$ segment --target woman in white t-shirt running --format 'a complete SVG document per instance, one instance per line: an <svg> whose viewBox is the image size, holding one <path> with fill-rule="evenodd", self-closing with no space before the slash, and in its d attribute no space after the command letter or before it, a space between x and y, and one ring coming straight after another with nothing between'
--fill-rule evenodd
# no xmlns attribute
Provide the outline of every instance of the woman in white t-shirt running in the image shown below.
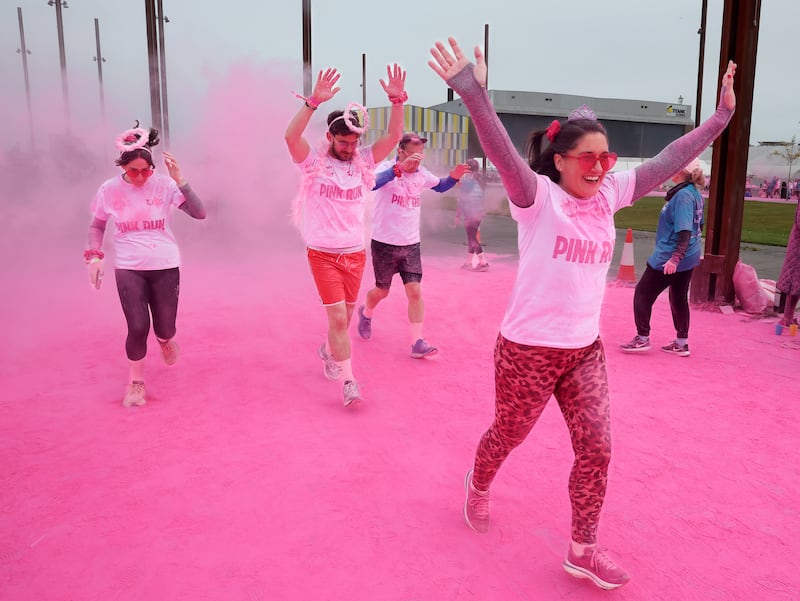
<svg viewBox="0 0 800 601"><path fill-rule="evenodd" d="M203 204L189 186L174 156L167 152L163 152L169 178L155 174L152 147L159 143L157 129L140 129L136 127L121 134L116 141L121 154L115 163L122 168L122 173L104 182L97 191L92 206L93 219L89 227L88 244L84 257L88 265L91 284L99 290L102 282L104 253L101 249L108 219L114 220L115 279L128 330L125 347L130 366L129 380L123 401L124 407L145 405L144 363L152 313L153 329L159 343L164 362L170 366L177 361L179 350L175 339L180 276L179 272L180 254L171 226L172 209L176 206L195 219L205 219L206 213Z"/></svg>
<svg viewBox="0 0 800 601"><path fill-rule="evenodd" d="M482 533L489 529L489 486L508 454L526 438L552 395L556 398L568 427L575 456L568 486L572 509L571 541L563 567L573 576L590 579L598 586L609 590L626 584L630 576L597 547L597 528L606 488L611 449L609 399L605 355L599 335L600 310L615 240L614 213L653 190L693 159L724 130L734 110L733 78L736 64L729 63L716 113L701 126L670 144L656 157L633 170L610 174L617 155L610 152L606 131L587 106L574 111L565 122L553 121L548 129L533 133L529 139L527 163L517 152L493 108L485 89L486 63L479 49L475 48L476 66L465 57L454 38L449 39L452 52L438 41L429 64L464 101L488 158L497 168L507 192L512 216L518 223L519 263L517 277L495 347L495 419L478 444L474 465L465 475L466 499L464 513L468 526Z"/></svg>

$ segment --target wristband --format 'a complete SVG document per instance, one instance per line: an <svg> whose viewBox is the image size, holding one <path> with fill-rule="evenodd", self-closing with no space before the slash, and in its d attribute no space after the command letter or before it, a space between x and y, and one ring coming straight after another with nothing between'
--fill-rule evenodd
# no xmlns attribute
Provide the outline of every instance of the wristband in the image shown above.
<svg viewBox="0 0 800 601"><path fill-rule="evenodd" d="M392 169L395 176L396 177L398 178L402 176L402 171L399 166L400 165L395 164Z"/></svg>
<svg viewBox="0 0 800 601"><path fill-rule="evenodd" d="M392 104L403 104L408 100L408 96L406 91L404 90L402 94L398 96L389 95L388 98Z"/></svg>
<svg viewBox="0 0 800 601"><path fill-rule="evenodd" d="M292 92L293 95L299 99L304 100L305 106L315 111L322 102L313 97L313 95L307 98L295 92Z"/></svg>
<svg viewBox="0 0 800 601"><path fill-rule="evenodd" d="M88 264L92 258L96 258L101 261L104 257L104 253L101 250L97 249L87 249L83 254L84 259Z"/></svg>

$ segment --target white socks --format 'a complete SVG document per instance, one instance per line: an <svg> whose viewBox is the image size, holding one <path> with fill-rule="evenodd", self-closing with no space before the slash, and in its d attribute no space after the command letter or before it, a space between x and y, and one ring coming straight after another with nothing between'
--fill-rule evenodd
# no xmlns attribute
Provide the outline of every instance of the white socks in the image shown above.
<svg viewBox="0 0 800 601"><path fill-rule="evenodd" d="M345 360L336 362L339 366L341 368L342 378L345 381L355 380L352 369L351 359L347 359Z"/></svg>
<svg viewBox="0 0 800 601"><path fill-rule="evenodd" d="M130 366L129 372L130 376L130 381L144 381L144 359L136 361L129 360Z"/></svg>

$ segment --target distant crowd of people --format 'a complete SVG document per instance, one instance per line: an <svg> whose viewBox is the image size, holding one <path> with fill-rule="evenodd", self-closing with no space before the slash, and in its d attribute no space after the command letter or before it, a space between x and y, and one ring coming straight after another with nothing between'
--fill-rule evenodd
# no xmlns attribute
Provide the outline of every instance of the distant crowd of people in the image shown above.
<svg viewBox="0 0 800 601"><path fill-rule="evenodd" d="M746 189L745 196L749 197L774 198L788 200L795 199L800 200L800 178L793 180L786 180L776 177L762 179L760 184L753 181L760 179L754 176L748 176L746 183Z"/></svg>

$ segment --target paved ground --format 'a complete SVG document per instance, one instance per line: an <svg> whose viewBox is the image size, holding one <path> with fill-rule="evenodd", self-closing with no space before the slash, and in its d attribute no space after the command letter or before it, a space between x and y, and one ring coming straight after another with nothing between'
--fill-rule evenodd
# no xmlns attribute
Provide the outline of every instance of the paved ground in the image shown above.
<svg viewBox="0 0 800 601"><path fill-rule="evenodd" d="M26 258L5 263L0 301L0 383L0 600L5 601L143 601L300 601L313 600L448 601L596 601L787 601L800 599L797 435L799 338L774 335L775 317L693 311L690 358L680 358L658 351L628 356L617 345L633 336L632 287L607 286L600 328L608 359L614 451L599 540L633 574L630 584L610 595L568 576L560 567L569 537L568 475L573 455L558 405L551 402L528 439L507 459L492 488L492 529L480 536L463 524L463 477L493 413L493 346L516 273L515 225L509 218L488 217L482 231L492 269L482 273L461 270L463 229L451 228L453 211L424 211L426 337L441 350L431 361L410 359L405 297L398 282L373 318L374 337L366 342L353 333L353 363L366 400L351 412L341 406L341 384L326 381L316 351L325 334L325 322L298 235L287 225L288 193L264 199L263 188L231 190L227 174L219 189L199 181L210 208L210 219L198 224L179 212L175 220L183 254L178 331L182 354L177 366L163 366L153 339L146 359L148 403L128 410L119 403L128 376L124 352L125 327L111 273L99 292L90 289L81 257L88 214L54 198L90 199L90 192L68 194L62 185L5 215L8 234L0 239L2 256ZM653 307L653 341L660 345L675 336L664 294ZM636 236L637 269L652 243ZM228 153L235 159L262 161L260 153Z"/></svg>

